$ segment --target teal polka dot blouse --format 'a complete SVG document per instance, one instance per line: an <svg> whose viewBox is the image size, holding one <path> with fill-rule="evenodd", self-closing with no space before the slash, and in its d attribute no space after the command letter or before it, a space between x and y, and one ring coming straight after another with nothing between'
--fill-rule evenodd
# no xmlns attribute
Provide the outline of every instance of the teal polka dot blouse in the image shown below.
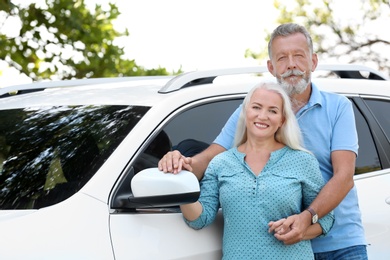
<svg viewBox="0 0 390 260"><path fill-rule="evenodd" d="M298 214L310 205L324 184L317 160L313 155L303 151L296 151L286 146L272 153L269 160L260 174L256 176L244 160L245 154L239 152L236 147L216 156L210 163L201 182L201 194L199 200L203 207L203 211L199 218L193 221L185 220L189 226L195 229L200 229L212 223L221 206L224 219L223 250L223 259L314 259L310 241L303 241L293 245L285 245L268 232L268 223L294 214ZM331 213L319 220L325 235L333 225L334 218Z"/></svg>

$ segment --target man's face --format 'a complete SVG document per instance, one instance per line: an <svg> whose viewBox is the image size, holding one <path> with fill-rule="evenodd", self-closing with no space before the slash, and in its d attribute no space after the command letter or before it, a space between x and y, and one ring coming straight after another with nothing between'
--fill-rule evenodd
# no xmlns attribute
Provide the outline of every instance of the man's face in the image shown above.
<svg viewBox="0 0 390 260"><path fill-rule="evenodd" d="M317 64L317 57L315 54L311 55L305 36L301 33L297 33L286 37L279 37L275 38L271 46L272 54L271 60L268 63L268 67L271 73L276 77L278 82L283 86L289 95L301 94L307 87L310 83L311 79L311 73Z"/></svg>

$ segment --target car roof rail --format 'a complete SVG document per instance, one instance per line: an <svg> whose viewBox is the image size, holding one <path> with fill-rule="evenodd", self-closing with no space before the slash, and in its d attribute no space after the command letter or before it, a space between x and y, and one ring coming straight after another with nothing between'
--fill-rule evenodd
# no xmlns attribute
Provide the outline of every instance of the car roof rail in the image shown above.
<svg viewBox="0 0 390 260"><path fill-rule="evenodd" d="M317 68L316 67L316 71L320 70L333 72L341 78L359 79L382 80L389 80L389 78L379 71L363 65L353 64L319 64ZM368 73L368 76L364 76L364 72Z"/></svg>
<svg viewBox="0 0 390 260"><path fill-rule="evenodd" d="M248 67L230 68L215 70L192 71L181 74L173 78L169 81L159 91L161 94L168 93L179 90L183 88L199 85L212 83L214 79L221 76L240 74L263 73L268 72L267 66L256 66L252 67ZM317 66L316 71L329 71L335 73L341 78L365 79L388 80L388 78L378 71L366 66L351 64L321 64ZM363 77L362 71L370 73L368 77Z"/></svg>
<svg viewBox="0 0 390 260"><path fill-rule="evenodd" d="M24 84L16 85L9 86L0 88L0 98L23 94L40 91L47 89L61 88L83 86L87 86L96 84L113 83L129 81L142 80L149 80L153 77L153 79L166 78L170 76L130 76L129 77L95 78L84 79L80 79L49 81L36 82Z"/></svg>
<svg viewBox="0 0 390 260"><path fill-rule="evenodd" d="M212 83L215 78L220 76L224 76L240 74L263 73L268 71L267 67L263 66L255 66L253 67L248 67L230 68L214 70L206 70L186 72L175 77L166 83L166 85L159 90L159 93L167 93L175 91L184 88L199 85L205 84Z"/></svg>

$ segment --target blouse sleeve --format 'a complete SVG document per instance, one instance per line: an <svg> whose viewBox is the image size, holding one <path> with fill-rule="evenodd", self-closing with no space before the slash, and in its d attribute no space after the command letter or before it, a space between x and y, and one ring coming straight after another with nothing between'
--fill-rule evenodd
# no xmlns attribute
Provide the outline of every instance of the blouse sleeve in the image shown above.
<svg viewBox="0 0 390 260"><path fill-rule="evenodd" d="M188 221L186 218L185 221L188 225L194 229L200 229L212 223L217 215L220 204L219 203L219 193L217 172L219 172L214 161L219 159L216 156L210 163L206 170L204 177L200 184L200 196L198 201L201 203L203 209L201 214L198 218L193 221Z"/></svg>

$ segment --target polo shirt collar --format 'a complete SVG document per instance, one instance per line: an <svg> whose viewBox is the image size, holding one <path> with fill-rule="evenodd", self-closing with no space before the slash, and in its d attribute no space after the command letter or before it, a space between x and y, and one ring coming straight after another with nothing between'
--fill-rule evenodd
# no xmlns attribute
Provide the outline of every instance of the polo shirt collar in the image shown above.
<svg viewBox="0 0 390 260"><path fill-rule="evenodd" d="M304 106L296 113L296 117L299 119L305 112L314 107L318 105L319 106L321 107L322 105L322 96L319 89L316 87L314 83L311 83L311 94L308 103Z"/></svg>
<svg viewBox="0 0 390 260"><path fill-rule="evenodd" d="M319 89L318 89L314 83L311 83L311 95L307 105L304 107L311 107L317 104L320 104L318 105L322 106L322 96Z"/></svg>

